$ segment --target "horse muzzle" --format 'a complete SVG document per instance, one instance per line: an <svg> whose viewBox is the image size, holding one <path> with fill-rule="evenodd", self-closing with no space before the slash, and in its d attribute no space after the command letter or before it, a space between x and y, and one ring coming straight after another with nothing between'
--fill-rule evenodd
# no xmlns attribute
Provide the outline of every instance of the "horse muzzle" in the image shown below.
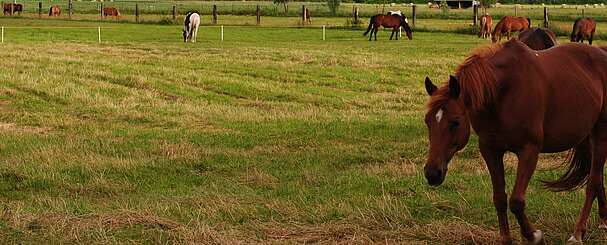
<svg viewBox="0 0 607 245"><path fill-rule="evenodd" d="M430 186L437 186L441 185L444 181L446 173L446 169L438 168L430 168L426 166L424 169L425 173L425 176Z"/></svg>

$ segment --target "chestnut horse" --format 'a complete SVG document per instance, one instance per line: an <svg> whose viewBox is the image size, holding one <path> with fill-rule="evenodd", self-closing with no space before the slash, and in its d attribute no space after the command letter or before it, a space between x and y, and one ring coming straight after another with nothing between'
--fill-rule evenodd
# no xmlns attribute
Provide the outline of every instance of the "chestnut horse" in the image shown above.
<svg viewBox="0 0 607 245"><path fill-rule="evenodd" d="M497 213L502 244L512 243L507 213L508 205L518 222L523 237L534 244L542 241L543 233L534 227L525 213L525 193L537 164L539 153L560 152L574 148L568 171L556 181L544 183L549 188L556 191L572 190L586 184L585 200L570 241L580 241L587 229L587 221L593 200L598 199L600 222L601 226L607 225L607 202L603 185L603 168L607 155L607 70L607 53L593 46L574 44L559 45L544 51L534 51L514 38L506 43L473 53L461 64L445 86L438 88L426 77L425 86L430 97L425 122L429 130L429 154L424 170L429 185L438 186L443 182L447 173L447 166L453 155L467 144L471 125L477 135L480 152L485 161L490 174L493 187L493 200ZM506 195L503 157L506 151L515 153L518 158L515 183L509 202Z"/></svg>
<svg viewBox="0 0 607 245"><path fill-rule="evenodd" d="M555 33L549 29L545 28L538 27L534 28L530 28L525 30L520 33L518 37L520 41L524 43L529 47L534 50L542 50L550 48L557 44L556 37Z"/></svg>
<svg viewBox="0 0 607 245"><path fill-rule="evenodd" d="M103 14L104 18L108 16L113 16L117 19L121 18L120 17L120 13L117 8L113 7L104 7L103 10Z"/></svg>
<svg viewBox="0 0 607 245"><path fill-rule="evenodd" d="M480 37L486 39L491 37L492 27L492 18L489 14L485 14L481 16L480 21L480 31L478 37Z"/></svg>
<svg viewBox="0 0 607 245"><path fill-rule="evenodd" d="M571 42L579 42L583 43L584 39L588 40L590 46L591 45L592 45L593 38L596 27L596 22L591 18L579 18L574 22L573 29L571 35Z"/></svg>
<svg viewBox="0 0 607 245"><path fill-rule="evenodd" d="M506 33L509 40L511 37L511 33L515 32L519 32L524 30L530 28L531 22L529 18L523 17L504 16L496 25L492 34L492 42L495 43L501 40L503 34Z"/></svg>
<svg viewBox="0 0 607 245"><path fill-rule="evenodd" d="M10 3L7 3L3 4L3 14L6 15L11 15L15 13L17 13L20 15L23 10L23 5L21 4ZM12 13L11 11L12 8Z"/></svg>
<svg viewBox="0 0 607 245"><path fill-rule="evenodd" d="M362 36L366 36L370 31L371 33L369 40L370 42L374 33L375 37L375 41L377 41L377 33L380 27L382 26L386 28L392 28L392 33L389 40L392 40L393 36L399 29L402 26L405 31L407 36L409 40L412 40L412 31L409 25L407 20L405 16L399 15L387 15L379 14L374 16L370 18L370 23L367 29ZM396 40L398 40L398 33L396 36Z"/></svg>
<svg viewBox="0 0 607 245"><path fill-rule="evenodd" d="M61 10L59 6L57 5L53 5L52 7L51 5L49 12L49 16L60 16L61 12Z"/></svg>

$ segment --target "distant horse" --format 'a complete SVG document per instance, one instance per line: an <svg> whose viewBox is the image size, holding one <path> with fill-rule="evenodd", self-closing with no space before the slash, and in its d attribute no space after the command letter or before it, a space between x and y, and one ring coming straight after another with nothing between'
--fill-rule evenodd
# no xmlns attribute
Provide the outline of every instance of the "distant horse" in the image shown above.
<svg viewBox="0 0 607 245"><path fill-rule="evenodd" d="M108 16L113 16L117 19L119 19L121 15L118 9L114 7L104 7L103 10L103 14L104 18Z"/></svg>
<svg viewBox="0 0 607 245"><path fill-rule="evenodd" d="M438 186L444 181L451 158L467 144L470 134L470 124L478 136L478 145L489 171L493 188L493 200L498 218L502 245L512 243L507 212L508 206L518 221L522 236L534 245L542 241L543 233L534 227L525 213L525 193L537 164L539 153L560 152L574 148L568 171L556 181L543 183L553 191L573 190L586 184L585 201L570 241L580 241L587 228L587 221L594 198L598 198L599 225L607 226L607 203L603 182L603 169L607 154L607 74L607 53L597 48L586 45L567 44L557 46L541 52L533 51L521 42L514 39L504 44L485 48L472 54L458 67L445 86L438 88L427 77L425 83L426 90L430 96L425 122L429 130L429 154L424 170L429 185ZM505 152L514 152L518 157L518 163L513 191L508 201L505 190L504 165L503 158Z"/></svg>
<svg viewBox="0 0 607 245"><path fill-rule="evenodd" d="M11 15L17 13L20 15L23 10L23 5L21 4L10 3L6 3L4 4L3 5L3 14L6 15ZM11 14L11 8L12 10L12 14Z"/></svg>
<svg viewBox="0 0 607 245"><path fill-rule="evenodd" d="M60 16L61 12L61 10L59 6L57 5L53 5L52 7L51 5L49 12L49 16Z"/></svg>
<svg viewBox="0 0 607 245"><path fill-rule="evenodd" d="M480 21L480 26L479 37L486 39L491 37L492 27L492 18L489 14L485 14L481 16Z"/></svg>
<svg viewBox="0 0 607 245"><path fill-rule="evenodd" d="M571 35L571 42L579 42L583 43L584 39L588 40L590 46L591 44L592 46L593 37L595 32L596 26L596 22L591 18L578 18L575 22L573 26L573 29Z"/></svg>
<svg viewBox="0 0 607 245"><path fill-rule="evenodd" d="M412 31L408 23L407 18L401 15L387 15L379 14L374 16L370 18L370 23L367 29L362 36L366 36L370 31L371 33L369 40L370 42L374 33L375 37L375 41L377 41L377 33L380 27L382 26L386 28L392 28L392 33L389 40L392 40L393 36L399 29L402 26L405 31L407 36L409 40L412 40ZM398 40L398 33L396 36L396 40Z"/></svg>
<svg viewBox="0 0 607 245"><path fill-rule="evenodd" d="M522 31L526 29L530 28L531 23L530 19L525 17L521 17L505 16L497 23L494 30L492 34L492 41L493 43L501 41L502 36L505 32L507 34L507 38L510 39L512 32Z"/></svg>
<svg viewBox="0 0 607 245"><path fill-rule="evenodd" d="M305 21L310 24L311 22L312 24L310 10L306 7L305 10Z"/></svg>
<svg viewBox="0 0 607 245"><path fill-rule="evenodd" d="M555 33L547 28L542 28L539 27L535 28L530 28L525 30L520 33L518 37L521 42L525 43L529 47L534 50L542 50L550 48L557 44L557 39Z"/></svg>
<svg viewBox="0 0 607 245"><path fill-rule="evenodd" d="M199 28L200 20L200 16L198 12L192 11L187 13L184 22L183 34L184 42L190 41L195 43L196 42L197 34Z"/></svg>

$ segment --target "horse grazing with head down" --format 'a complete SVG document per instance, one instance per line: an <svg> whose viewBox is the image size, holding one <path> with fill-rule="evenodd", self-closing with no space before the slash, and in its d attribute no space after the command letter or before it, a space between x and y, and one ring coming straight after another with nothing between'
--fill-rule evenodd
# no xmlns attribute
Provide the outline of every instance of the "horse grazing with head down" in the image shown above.
<svg viewBox="0 0 607 245"><path fill-rule="evenodd" d="M23 6L22 4L10 3L4 3L3 6L3 14L6 15L11 15L15 13L17 13L20 15L23 10Z"/></svg>
<svg viewBox="0 0 607 245"><path fill-rule="evenodd" d="M59 6L58 5L54 5L50 7L49 12L49 16L60 16L61 12L61 10Z"/></svg>
<svg viewBox="0 0 607 245"><path fill-rule="evenodd" d="M199 13L194 11L191 11L186 14L185 20L184 18L183 36L184 42L190 41L195 43L196 42L197 34L200 22L200 17Z"/></svg>
<svg viewBox="0 0 607 245"><path fill-rule="evenodd" d="M103 10L103 14L104 18L108 16L113 16L117 19L119 19L121 15L118 9L114 7L104 7Z"/></svg>
<svg viewBox="0 0 607 245"><path fill-rule="evenodd" d="M380 27L382 26L386 28L392 28L392 33L390 37L391 41L393 37L400 27L403 27L409 40L412 40L412 31L408 23L407 18L401 15L394 14L392 15L387 15L379 14L374 16L370 18L370 23L367 29L362 36L366 36L370 31L371 33L369 40L369 42L374 34L375 36L375 41L377 41L377 33ZM398 40L398 33L396 36L396 40Z"/></svg>
<svg viewBox="0 0 607 245"><path fill-rule="evenodd" d="M545 28L538 27L536 28L530 28L520 32L518 37L520 41L524 43L529 47L534 50L542 50L550 48L557 44L557 39L555 33L549 29Z"/></svg>
<svg viewBox="0 0 607 245"><path fill-rule="evenodd" d="M590 46L592 44L594 33L596 29L596 22L591 18L579 18L574 22L573 29L571 35L571 42L579 42L583 43L584 39L588 40Z"/></svg>
<svg viewBox="0 0 607 245"><path fill-rule="evenodd" d="M491 37L492 27L492 18L489 14L485 14L480 17L480 30L478 36L478 37L486 39Z"/></svg>
<svg viewBox="0 0 607 245"><path fill-rule="evenodd" d="M427 77L425 83L426 90L430 96L425 121L429 131L429 153L424 169L428 184L438 187L445 179L449 162L456 152L462 149L468 142L471 126L477 134L480 152L485 161L490 174L493 187L493 200L497 213L502 244L512 243L507 212L508 207L517 219L523 237L535 245L543 240L543 233L535 228L525 213L525 193L537 164L539 153L558 152L574 149L567 172L556 181L544 182L547 187L556 191L572 190L586 184L585 200L570 241L580 241L587 229L587 221L593 201L597 199L601 226L607 225L607 203L603 182L603 169L607 154L607 70L607 53L597 48L586 45L570 44L556 46L544 51L534 51L514 38L506 43L473 53L457 68L454 76L450 76L447 85L437 88ZM514 187L509 200L506 196L503 158L506 151L515 153L518 158Z"/></svg>
<svg viewBox="0 0 607 245"><path fill-rule="evenodd" d="M510 40L512 32L519 32L524 30L530 28L531 22L529 18L523 17L504 16L496 25L492 34L492 42L494 43L500 41L504 32Z"/></svg>

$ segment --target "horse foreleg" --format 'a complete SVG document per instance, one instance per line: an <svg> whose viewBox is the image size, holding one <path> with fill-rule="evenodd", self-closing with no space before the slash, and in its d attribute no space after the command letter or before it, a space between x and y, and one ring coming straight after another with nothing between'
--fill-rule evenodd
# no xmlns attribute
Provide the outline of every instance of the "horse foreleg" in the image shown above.
<svg viewBox="0 0 607 245"><path fill-rule="evenodd" d="M581 242L584 235L587 229L587 222L593 201L597 196L599 199L599 206L604 206L599 208L599 212L605 212L605 197L603 185L603 170L605 162L607 158L607 151L605 150L607 146L607 130L599 130L601 132L595 132L591 135L592 139L591 142L592 161L588 178L588 181L586 185L585 201L575 226L574 234L569 241L577 242ZM603 217L601 217L601 223L605 224Z"/></svg>
<svg viewBox="0 0 607 245"><path fill-rule="evenodd" d="M395 32L395 30L393 29L389 40L392 40Z"/></svg>
<svg viewBox="0 0 607 245"><path fill-rule="evenodd" d="M493 202L497 213L500 231L501 241L502 244L508 244L512 242L508 221L507 208L508 210L507 196L505 189L504 171L503 160L504 151L498 151L491 149L484 144L479 144L480 151L490 173L493 190Z"/></svg>
<svg viewBox="0 0 607 245"><path fill-rule="evenodd" d="M374 28L374 40L377 41L377 33L379 29L380 28L376 28L375 30Z"/></svg>
<svg viewBox="0 0 607 245"><path fill-rule="evenodd" d="M517 172L516 181L509 202L511 212L515 215L520 227L522 236L532 244L537 244L542 241L543 235L540 230L536 230L529 220L525 212L525 193L531 178L536 167L539 153L539 147L532 145L528 145L522 150L516 153L519 160L517 168Z"/></svg>
<svg viewBox="0 0 607 245"><path fill-rule="evenodd" d="M592 45L593 38L594 34L594 31L591 32L588 42L589 40L589 45Z"/></svg>
<svg viewBox="0 0 607 245"><path fill-rule="evenodd" d="M197 37L198 27L195 27L193 31L193 42L195 43L197 39Z"/></svg>

